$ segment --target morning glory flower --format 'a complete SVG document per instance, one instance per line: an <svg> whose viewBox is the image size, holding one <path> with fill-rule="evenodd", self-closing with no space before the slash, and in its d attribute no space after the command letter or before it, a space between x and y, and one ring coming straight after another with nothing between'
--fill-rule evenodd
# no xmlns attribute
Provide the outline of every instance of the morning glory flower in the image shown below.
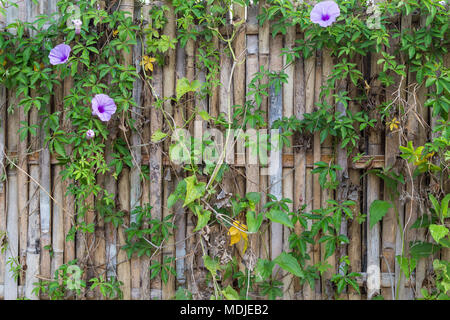
<svg viewBox="0 0 450 320"><path fill-rule="evenodd" d="M327 27L336 21L336 19L340 14L340 10L338 5L333 1L323 1L316 4L312 10L310 15L311 21L318 24L322 27Z"/></svg>
<svg viewBox="0 0 450 320"><path fill-rule="evenodd" d="M71 51L71 47L68 45L64 44L60 44L56 46L50 51L48 58L49 56L50 63L53 65L63 64L67 62Z"/></svg>
<svg viewBox="0 0 450 320"><path fill-rule="evenodd" d="M109 95L103 94L97 94L92 100L92 113L93 115L97 115L100 119L102 121L109 121L111 117L111 115L115 113L117 107L116 106L113 99L108 96Z"/></svg>
<svg viewBox="0 0 450 320"><path fill-rule="evenodd" d="M75 19L73 20L72 21L73 25L74 23L75 28L75 32L78 36L79 35L81 31L82 21L79 19Z"/></svg>
<svg viewBox="0 0 450 320"><path fill-rule="evenodd" d="M86 134L86 138L89 140L95 137L95 133L92 129L88 129L90 130L87 130Z"/></svg>

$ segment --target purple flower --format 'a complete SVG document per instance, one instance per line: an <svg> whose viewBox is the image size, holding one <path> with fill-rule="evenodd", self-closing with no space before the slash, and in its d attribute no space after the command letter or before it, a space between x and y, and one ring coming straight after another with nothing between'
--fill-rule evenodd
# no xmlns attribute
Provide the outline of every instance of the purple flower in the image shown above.
<svg viewBox="0 0 450 320"><path fill-rule="evenodd" d="M92 100L92 113L93 115L97 115L100 119L102 121L109 121L111 117L111 115L115 113L116 109L116 104L115 106L114 100L107 95L103 94L97 94Z"/></svg>
<svg viewBox="0 0 450 320"><path fill-rule="evenodd" d="M70 54L71 50L70 46L65 44L60 44L56 46L50 51L49 56L48 55L51 64L54 65L62 64L67 62Z"/></svg>
<svg viewBox="0 0 450 320"><path fill-rule="evenodd" d="M340 10L338 5L333 1L323 1L316 4L312 10L310 15L311 21L318 24L322 27L327 27L336 21L336 19L340 14Z"/></svg>
<svg viewBox="0 0 450 320"><path fill-rule="evenodd" d="M86 138L89 140L95 137L95 133L92 129L88 129L90 130L87 130L86 134Z"/></svg>
<svg viewBox="0 0 450 320"><path fill-rule="evenodd" d="M79 19L74 19L76 20L72 20L73 25L74 24L75 28L75 32L78 36L79 35L81 31L82 21Z"/></svg>

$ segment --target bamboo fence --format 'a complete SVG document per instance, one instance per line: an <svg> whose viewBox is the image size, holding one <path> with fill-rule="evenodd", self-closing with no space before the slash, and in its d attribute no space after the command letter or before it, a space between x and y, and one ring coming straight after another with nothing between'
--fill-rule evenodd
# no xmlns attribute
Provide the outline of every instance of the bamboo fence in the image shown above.
<svg viewBox="0 0 450 320"><path fill-rule="evenodd" d="M201 233L192 234L195 224L192 215L179 205L168 210L166 199L183 176L181 168L171 165L166 157L168 144L162 146L150 143L151 134L163 128L163 115L153 107L155 98L147 87L138 79L132 93L137 105L132 111L142 133L134 132L124 136L115 123L107 142L106 160L111 160L112 138L124 137L130 145L134 167L124 169L117 181L110 175L98 177L108 192L116 195L117 207L128 213L137 206L149 203L152 207L152 217L159 220L173 213L176 232L165 244L162 255L153 259L175 256L173 264L177 274L165 283L158 277L150 280L148 257L133 256L130 260L121 248L125 243L124 227L115 228L111 223L104 223L96 210L94 196L89 201L91 206L85 217L87 223L96 222L96 232L88 235L77 233L75 241L66 242L65 238L71 227L76 210L73 196L67 193L70 181L62 181L60 174L62 168L52 156L44 142L44 133L20 142L18 133L20 120L38 125L40 118L35 110L25 116L22 108L17 108L18 97L0 86L0 171L7 179L0 181L0 230L7 233L8 249L0 257L0 299L37 298L32 292L34 281L51 278L57 267L76 258L84 264L87 277L100 275L117 276L122 283L124 299L171 299L179 287L187 288L198 298L208 298L202 290L207 273L202 260ZM294 146L271 152L269 161L279 161L281 165L274 175L267 176L259 163L242 165L238 160L243 157L249 163L252 155L249 149L243 150L239 145L227 147L227 160L236 162L224 178L223 187L226 195L253 192L270 193L277 197L294 199L290 209L296 210L306 204L306 211L323 207L328 199L356 201L353 214L366 213L372 201L386 197L386 192L379 178L372 174L366 175L368 169L392 166L396 163L400 138L397 133L386 130L384 137L372 130L362 137L368 155L354 163L337 141L328 138L321 144L318 132L310 141L292 140ZM246 8L235 5L233 22L244 21L232 44L236 55L235 62L225 49L225 43L216 39L213 44L220 53L220 85L205 99L187 97L182 108L173 109L169 101L163 106L178 127L193 112L194 106L216 117L221 112L227 116L230 104L244 105L250 79L262 67L279 72L286 66L281 53L283 48L292 48L304 36L291 26L285 34L272 37L269 23L259 26L256 17L261 12L265 0ZM349 236L350 242L326 260L333 267L322 274L313 291L308 283L301 286L283 273L278 273L283 283L283 299L332 299L330 277L339 269L339 257L349 255L351 270L363 274L358 280L363 289L360 294L350 287L340 298L352 300L367 299L378 293L391 300L401 273L395 257L403 247L393 209L371 230L367 221L361 225L354 220L342 224L340 233ZM283 70L290 76L281 91L269 90L269 96L263 99L261 108L269 125L284 116L301 118L315 109L315 103L320 102L319 94L336 62L324 48L308 59L300 58ZM205 81L206 73L199 67L197 42L190 40L184 48L171 49L163 68L155 66L152 83L155 95L169 97L175 94L176 80L183 77ZM410 71L400 93L403 100L417 99L417 110L422 124L412 112L408 119L408 138L418 145L430 138L429 130L422 130L421 125L433 126L436 122L423 105L426 98L426 91L423 87L414 93L406 93L415 81ZM261 228L267 231L258 236L251 236L249 246L255 257L272 258L289 249L289 229L273 222L268 230L265 222ZM56 0L39 0L37 6L31 0L21 1L18 8L8 8L6 18L0 16L0 28L18 18L30 21L39 14L50 14L56 10ZM340 185L335 194L320 187L317 175L311 173L315 162L332 160L343 168L339 176ZM430 267L430 260L420 261L416 271L410 279L400 278L400 299L417 298ZM419 204L414 200L396 201L401 222L409 225L416 220ZM371 79L379 72L376 54L354 61L367 79ZM67 77L62 86L55 88L54 104L45 107L53 111L61 111L62 100L69 92L74 80ZM148 11L154 2L137 8L132 0L122 0L119 8L138 19L141 13L149 23ZM135 65L139 71L143 53L139 42L131 54L123 53L123 63ZM172 38L176 37L175 13L168 0L167 23L163 33ZM317 243L306 247L312 259L308 264L318 263L324 255L324 247ZM7 263L11 257L27 267L16 280ZM418 239L425 240L429 235L407 229L406 241ZM397 93L388 88L373 98L379 103ZM348 91L355 95L353 83L341 82L334 91ZM375 276L381 284L381 290L366 288L366 282ZM149 165L150 181L141 179L140 165ZM402 30L407 30L415 22L408 16L401 19ZM335 103L331 95L324 98L340 112L344 111L342 104ZM406 185L406 192L417 190L419 182L410 180ZM242 269L243 249L238 246L235 250ZM85 295L89 299L101 299L100 291ZM375 266L382 271L378 274L368 273L368 266ZM70 122L63 114L64 129L70 130ZM359 105L350 101L351 112L359 111ZM129 216L124 220L127 226L134 219ZM297 224L294 231L300 233L303 227ZM14 114L5 111L10 107L15 108ZM259 209L266 203L264 195ZM448 250L441 254L448 259ZM214 240L214 229L209 236ZM53 254L46 248L51 245Z"/></svg>

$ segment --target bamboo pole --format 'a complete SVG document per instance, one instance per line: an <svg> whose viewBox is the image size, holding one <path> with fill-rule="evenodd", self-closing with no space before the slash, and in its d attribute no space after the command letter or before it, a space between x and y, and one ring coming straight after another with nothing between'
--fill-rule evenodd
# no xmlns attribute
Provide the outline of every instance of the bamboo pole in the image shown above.
<svg viewBox="0 0 450 320"><path fill-rule="evenodd" d="M288 82L283 84L283 117L291 118L294 113L294 79L295 63L287 64L287 57L284 56L283 62ZM290 169L283 169L283 198L294 199L294 172ZM293 275L286 272L284 273L283 282L284 290L283 299L292 300L294 297ZM295 45L296 35L295 25L287 27L284 47L288 50L292 50ZM283 251L289 251L289 243L290 229L283 225ZM284 153L293 155L293 148L284 146ZM293 203L288 203L289 211L293 211ZM288 137L291 145L293 141L292 137Z"/></svg>
<svg viewBox="0 0 450 320"><path fill-rule="evenodd" d="M306 190L310 187L311 183L308 184L306 178L306 147L304 142L298 136L293 139L294 159L294 189L293 206L294 212L300 212L302 207L306 202ZM306 104L305 93L306 85L305 81L304 64L303 56L295 60L294 84L294 114L297 119L302 120L304 116ZM305 230L298 221L295 226L295 233L299 236ZM300 292L299 298L303 299L303 291L299 284L296 282L295 291Z"/></svg>
<svg viewBox="0 0 450 320"><path fill-rule="evenodd" d="M2 85L0 85L0 179L0 232L6 232L6 215L5 206L6 184L3 180L6 176L5 150L6 139L5 141L6 135L5 135L7 123L6 113L7 105L7 93L6 88ZM5 254L0 251L0 285L4 284L5 276ZM0 14L0 31L3 31L5 26L6 21L6 17ZM0 295L4 295L4 290L0 290Z"/></svg>
<svg viewBox="0 0 450 320"><path fill-rule="evenodd" d="M6 230L7 234L8 246L6 253L6 264L12 260L17 261L12 264L13 267L17 266L16 262L19 262L19 220L18 193L19 195L17 171L18 170L9 168L7 172L7 216L6 214L7 226ZM9 114L7 120L7 150L10 152L17 152L19 145L19 138L18 134L19 126L19 109L17 103L18 101L14 92L9 92L9 98L8 100L9 108L13 108L14 112ZM14 278L14 274L11 269L11 265L6 266L5 275L5 287L4 300L15 300L18 296L18 281Z"/></svg>
<svg viewBox="0 0 450 320"><path fill-rule="evenodd" d="M336 273L336 253L334 253L325 260L328 263L333 266L322 274L322 299L333 299L333 291L330 280L332 275ZM324 48L322 54L322 86L326 86L326 83L332 72L333 68L333 62L329 48ZM331 136L328 136L320 146L321 155L333 155L333 140ZM322 189L321 204L322 208L326 208L328 205L327 200L334 198L334 191L327 189ZM328 105L333 105L332 89L329 94L324 99ZM324 262L325 255L325 242L321 246L321 257ZM320 89L316 87L316 93Z"/></svg>
<svg viewBox="0 0 450 320"><path fill-rule="evenodd" d="M131 300L132 296L131 295L131 265L126 253L124 250L119 250L117 257L117 268L118 280L123 282L122 292L123 290L123 298L126 300ZM128 213L130 212L130 189L129 170L128 168L124 168L119 179L118 188L118 193L119 207L123 212ZM120 226L118 231L118 235L119 249L126 244L126 236L124 232L124 227ZM124 223L129 226L129 216L124 216Z"/></svg>
<svg viewBox="0 0 450 320"><path fill-rule="evenodd" d="M316 50L315 67L315 81L313 95L314 99L314 103L318 103L319 101L320 88L322 84L322 50ZM313 174L313 209L316 210L321 208L321 190L317 174ZM315 163L321 160L321 156L320 137L319 133L314 133L313 144L313 162ZM313 259L314 263L319 263L321 260L320 249L320 245L318 242L320 234L314 238L313 253ZM321 280L317 278L315 285L315 298L321 297Z"/></svg>
<svg viewBox="0 0 450 320"><path fill-rule="evenodd" d="M140 134L142 117L142 81L138 76L133 85L133 91L132 95L136 105L132 107L132 118L135 122L136 130L131 131L131 152L134 165L130 170L130 206L131 210L130 214L130 223L136 222L136 216L131 214L136 207L140 205L142 192L141 181L141 162L142 156L140 147L142 143ZM132 297L132 299L139 300L141 291L140 288L140 273L141 267L140 262L140 258L135 255L131 258ZM139 36L137 39L137 44L133 46L133 62L137 72L141 72L142 50L142 44ZM140 17L140 11L137 6L134 10L134 17Z"/></svg>
<svg viewBox="0 0 450 320"><path fill-rule="evenodd" d="M162 214L162 153L161 146L156 144L150 144L150 151L149 163L150 175L150 204L152 207L152 218L154 219L161 220ZM157 131L162 129L163 119L161 111L155 108L155 101L162 98L162 90L163 76L161 67L155 65L153 75L153 87L157 96L153 96L153 105L151 109L151 133L152 135ZM161 299L162 292L161 291L161 278L156 278L151 281L151 298Z"/></svg>
<svg viewBox="0 0 450 320"><path fill-rule="evenodd" d="M152 104L151 95L151 90L148 85L144 85L142 91L143 89L143 112L144 120L143 133L143 143L146 144L151 140L151 130L150 125L145 125L150 121ZM151 300L150 291L150 257L143 255L140 259L141 263L140 278L141 278L140 295L142 300ZM150 181L145 179L143 183L141 202L141 206L143 206L150 203ZM142 14L143 20L150 24L150 17L149 13L151 6L146 2L142 8ZM148 147L144 147L142 150L143 154L149 158L150 152ZM141 55L146 54L147 45L144 42L144 50ZM143 227L148 228L147 223Z"/></svg>
<svg viewBox="0 0 450 320"><path fill-rule="evenodd" d="M174 207L174 219L176 227L175 232L175 246L176 266L175 266L177 275L176 278L176 283L178 287L185 287L186 278L185 275L185 265L186 245L186 222L187 216L186 212L182 206L181 202L177 202ZM176 75L177 79L184 78L188 72L190 77L187 79L191 82L194 76L194 58L193 54L194 44L192 40L190 40L188 45L186 45L186 49L182 48L179 43L177 48ZM177 126L183 126L183 118L186 117L185 110L187 114L192 113L192 110L188 110L188 106L185 102L184 105L177 107L174 118ZM183 178L184 175L181 169L176 174L174 185L175 188ZM190 100L191 96L187 98Z"/></svg>
<svg viewBox="0 0 450 320"><path fill-rule="evenodd" d="M361 263L362 258L361 257L361 224L357 221L356 216L362 211L361 183L360 174L360 170L351 168L349 168L349 177L350 181L349 196L349 200L353 200L356 204L352 208L353 219L348 227L348 235L350 242L348 246L348 253L350 264L350 268L351 272L357 272L361 271L362 264ZM357 87L351 83L349 85L351 89L350 94L351 100L349 105L351 113L356 115L360 110L358 103L354 100L357 96ZM350 287L348 296L349 300L361 300L361 295L354 289ZM362 70L362 59L358 57L355 62L358 70ZM359 132L359 126L355 125L357 132ZM361 131L359 135L362 135ZM355 150L359 152L359 149Z"/></svg>
<svg viewBox="0 0 450 320"><path fill-rule="evenodd" d="M270 154L270 161L274 168L273 172L269 176L269 192L276 197L277 200L281 200L282 196L282 178L281 151L279 148L279 141L271 141L272 147ZM268 118L269 116L269 127L272 127L274 121L282 118L282 97L283 91L276 93L274 87L272 86L269 91L270 102ZM282 60L281 53L283 37L280 34L271 39L270 46L270 62L271 70L275 72L281 71L282 67ZM282 253L283 249L283 228L281 224L273 222L271 224L271 259L274 259ZM273 271L275 276L279 268L276 266Z"/></svg>
<svg viewBox="0 0 450 320"><path fill-rule="evenodd" d="M425 105L427 100L428 90L423 82L417 90L416 107L414 113L409 113L408 122L408 136L410 132L409 120L413 118L416 123L415 130L411 132L414 138L414 147L423 146L427 141L429 124L428 109ZM423 298L421 291L421 289L426 277L426 270L429 259L418 259L416 267L415 282L415 298ZM416 213L417 217L419 216L418 212L426 213L425 202L419 198L422 196L419 194L418 200L415 200L413 209ZM418 229L416 239L420 241L425 241L427 237L427 229ZM417 193L427 187L426 182L421 179L415 179L415 183L417 184ZM426 28L426 16L421 16L419 28ZM413 80L416 82L416 75L414 72ZM413 223L417 218L411 221Z"/></svg>
<svg viewBox="0 0 450 320"><path fill-rule="evenodd" d="M121 248L117 248L117 229L113 226L112 222L105 223L106 249L106 270L108 278L110 279L113 277L118 278L117 265L118 251ZM117 134L116 130L112 129L109 135L106 144L105 160L109 165L113 159L112 154L113 153L112 148L113 141ZM109 194L113 194L115 198L117 194L117 182L115 177L111 174L107 174L105 178L105 189ZM110 166L110 170L114 170L114 168Z"/></svg>
<svg viewBox="0 0 450 320"><path fill-rule="evenodd" d="M34 283L38 282L38 278L36 277L40 272L40 228L39 205L39 200L38 196L39 194L38 185L34 182L30 182L30 192L29 209L28 216L29 214L28 227L28 243L26 261L27 268L26 272L24 296L29 299L33 300L37 300L39 297L32 293L34 287ZM39 180L39 167L36 165L30 165L30 176L37 181ZM35 112L37 119L37 112Z"/></svg>
<svg viewBox="0 0 450 320"><path fill-rule="evenodd" d="M64 195L62 185L62 179L61 175L62 167L61 165L56 165L51 168L53 182L52 183L52 194L55 200L51 202L52 208L52 249L53 253L52 262L52 275L64 262L64 214L62 205L63 203ZM63 113L63 87L58 83L54 88L54 111L57 112Z"/></svg>
<svg viewBox="0 0 450 320"><path fill-rule="evenodd" d="M163 70L163 76L164 80L163 85L163 89L164 97L170 97L174 96L176 83L175 82L176 60L176 54L173 49L169 49L166 59L166 63ZM168 21L164 27L163 33L171 39L176 39L176 28L175 13L173 5L168 0L166 4L168 8L166 15ZM172 186L171 178L168 172L164 172L165 177L163 181L164 199L162 214L163 219L172 214L172 210L167 209L167 198L172 190ZM163 299L168 299L175 295L175 278L170 274L166 283L162 282L162 295ZM163 252L162 258L171 257L174 255L174 238L172 234L166 242ZM169 100L164 103L164 110L169 114L175 113ZM182 125L183 118L181 113L176 112L177 116L175 120L175 125L178 126Z"/></svg>
<svg viewBox="0 0 450 320"><path fill-rule="evenodd" d="M375 285L380 282L380 271L380 223L375 224L371 229L370 224L370 215L368 210L373 202L380 199L380 179L374 174L369 174L367 177L367 265L369 277L368 284L367 299L369 300L380 293L380 289ZM374 129L370 129L368 140L368 155L376 155L381 153L381 137ZM371 60L371 75L378 75L378 66L376 65L377 57L376 55L372 55ZM377 88L380 85L374 84ZM378 100L377 105L381 102ZM375 287L371 287L373 283Z"/></svg>
<svg viewBox="0 0 450 320"><path fill-rule="evenodd" d="M75 211L75 196L69 191L70 185L74 182L66 178L62 183L63 203L64 213L63 211L64 219L64 234L66 237L69 233L74 223ZM75 240L68 241L64 241L64 264L75 259ZM68 110L65 110L63 116L63 127L66 132L73 132L73 127L71 121L68 117ZM73 86L73 77L67 77L64 81L64 96L70 95L70 91ZM73 149L71 145L66 145L65 150L67 155L71 155Z"/></svg>
<svg viewBox="0 0 450 320"><path fill-rule="evenodd" d="M260 186L260 173L258 157L258 150L256 146L260 145L257 138L256 130L252 132L250 139L252 143L246 151L246 193L251 192L259 192ZM255 75L259 71L258 50L258 35L247 35L246 44L247 49L246 70L246 77L247 95L249 91L248 86ZM249 240L249 248L255 256L259 256L259 249L260 245L259 240L259 234L250 235ZM257 24L256 18L258 7L254 5L248 7L248 26ZM259 214L260 208L259 203L256 207L256 214ZM252 265L247 265L248 269L251 270L255 267ZM246 98L251 100L255 97L251 96ZM247 125L247 133L249 133L249 128Z"/></svg>
<svg viewBox="0 0 450 320"><path fill-rule="evenodd" d="M316 61L315 52L313 52L312 56L306 59L304 68L305 72L305 112L309 113L313 112L314 106L315 77L316 75L315 69ZM312 162L307 162L307 166L305 176L306 184L305 195L305 202L307 206L306 209L308 213L314 208L313 204L314 200L314 193L317 179L311 172L313 164ZM315 300L315 292L307 282L303 287L303 294L304 300ZM307 252L311 259L306 262L306 266L313 265L316 261L314 255L314 246L310 244L307 244ZM313 159L313 150L310 146L306 151L306 159ZM308 230L311 230L312 221L308 219Z"/></svg>
<svg viewBox="0 0 450 320"><path fill-rule="evenodd" d="M396 196L394 196L394 206L388 210L382 221L382 251L381 272L395 272L395 247L397 228L398 229L396 212L395 208L400 208L400 202ZM397 172L399 170L394 167L399 156L400 136L400 131L396 130L392 131L386 127L385 132L385 168L392 168ZM394 282L392 288L381 288L381 293L385 300L391 300L395 299L395 291L396 279L395 278L391 280ZM386 101L393 101L397 85L396 85L386 88ZM394 56L394 48L397 47L399 41L397 37L396 39L390 39L391 45L388 49L388 53ZM391 197L390 192L393 192L384 183L384 195L385 201L391 201ZM392 74L394 78L395 84L401 83L400 75Z"/></svg>
<svg viewBox="0 0 450 320"><path fill-rule="evenodd" d="M258 34L259 66L269 71L269 56L270 34L270 26L267 22L258 28ZM270 257L270 235L269 231L261 231L263 232L260 236L259 258L266 259ZM266 203L266 193L268 189L268 182L267 167L260 167L260 176L259 180L260 186L259 190L261 193L261 208L263 208ZM264 120L267 124L268 118L268 97L263 96L260 108L263 113ZM257 13L262 14L265 3L266 5L266 0L260 0ZM263 85L268 83L268 79L265 75L259 84ZM267 222L263 222L260 230L268 230L268 226ZM268 132L261 131L262 134L268 134Z"/></svg>

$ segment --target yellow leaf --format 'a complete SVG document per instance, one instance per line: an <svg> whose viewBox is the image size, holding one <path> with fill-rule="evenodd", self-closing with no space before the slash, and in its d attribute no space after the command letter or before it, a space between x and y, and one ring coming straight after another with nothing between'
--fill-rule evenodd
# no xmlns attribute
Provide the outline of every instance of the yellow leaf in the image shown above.
<svg viewBox="0 0 450 320"><path fill-rule="evenodd" d="M246 230L248 230L246 225L238 222L239 221L235 221L233 226L229 228L228 235L230 235L231 236L230 241L230 246L232 246L237 243L242 239L244 239L245 244L244 245L244 252L246 251L248 242L248 234L240 230L248 231Z"/></svg>
<svg viewBox="0 0 450 320"><path fill-rule="evenodd" d="M153 72L153 62L157 61L156 60L155 58L144 55L141 62L141 65L144 65L145 70L152 72Z"/></svg>
<svg viewBox="0 0 450 320"><path fill-rule="evenodd" d="M394 117L388 124L388 125L390 129L390 131L393 131L394 129L398 129L400 124L400 122Z"/></svg>
<svg viewBox="0 0 450 320"><path fill-rule="evenodd" d="M118 30L114 30L113 33L113 37L117 36L117 35L119 31Z"/></svg>

